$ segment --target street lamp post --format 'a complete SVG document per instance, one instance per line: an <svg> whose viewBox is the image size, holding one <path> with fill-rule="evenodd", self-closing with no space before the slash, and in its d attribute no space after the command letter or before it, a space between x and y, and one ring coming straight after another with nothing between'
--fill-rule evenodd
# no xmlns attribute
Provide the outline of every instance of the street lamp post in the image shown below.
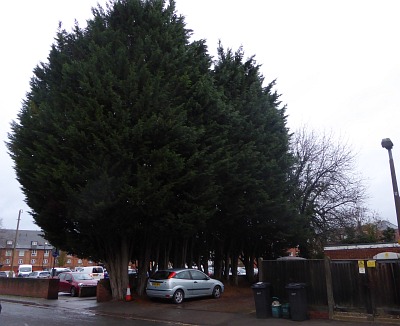
<svg viewBox="0 0 400 326"><path fill-rule="evenodd" d="M394 196L395 205L396 213L398 227L399 237L400 235L400 200L396 177L394 164L391 150L393 147L393 142L388 138L384 138L381 143L382 147L388 150L389 158L389 162L391 174L392 183ZM398 241L400 244L400 239Z"/></svg>

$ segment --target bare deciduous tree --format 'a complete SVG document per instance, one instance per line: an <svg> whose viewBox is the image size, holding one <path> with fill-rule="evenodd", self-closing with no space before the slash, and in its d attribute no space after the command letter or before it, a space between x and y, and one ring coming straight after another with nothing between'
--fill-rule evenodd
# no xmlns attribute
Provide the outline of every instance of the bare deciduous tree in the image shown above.
<svg viewBox="0 0 400 326"><path fill-rule="evenodd" d="M353 212L362 202L365 198L365 188L362 184L363 180L356 171L355 164L355 155L348 144L334 139L333 135L324 133L319 134L304 127L292 135L291 150L296 160L292 176L296 191L294 195L295 199L298 204L298 211L309 223L316 241L321 245L328 239L332 231L354 222Z"/></svg>

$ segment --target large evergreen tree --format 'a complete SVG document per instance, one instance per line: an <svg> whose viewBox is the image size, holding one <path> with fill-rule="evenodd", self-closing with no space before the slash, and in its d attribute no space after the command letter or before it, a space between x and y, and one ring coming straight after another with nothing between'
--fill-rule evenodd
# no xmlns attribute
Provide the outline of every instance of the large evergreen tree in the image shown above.
<svg viewBox="0 0 400 326"><path fill-rule="evenodd" d="M190 31L186 29L183 18L176 15L174 1L167 4L161 0L122 0L111 2L105 11L100 7L93 9L94 17L83 30L77 25L70 34L60 28L47 62L35 68L30 90L19 115L19 121L12 124L9 148L16 165L16 171L36 223L53 245L77 255L103 261L109 270L114 299L123 299L128 281L127 266L135 251L138 257L148 258L148 251L155 239L165 234L192 237L198 224L214 213L215 208L211 200L215 191L210 164L220 144L219 139L211 139L209 135L218 135L219 124L223 120L217 92L213 88L209 71L211 61L203 42L189 43Z"/></svg>
<svg viewBox="0 0 400 326"><path fill-rule="evenodd" d="M262 256L271 258L273 252L278 253L289 244L285 233L289 232L293 210L287 200L289 191L288 178L292 160L288 152L289 146L289 136L286 124L285 107L280 107L279 95L273 91L274 81L264 87L264 79L260 72L260 67L255 61L253 56L245 60L242 48L234 53L230 50L225 51L220 43L218 51L219 56L215 64L214 77L217 85L222 91L229 110L231 119L227 133L228 143L225 163L218 172L218 181L224 186L218 204L219 210L215 228L219 233L219 238L223 239L225 261L231 261L232 271L236 271L236 263L241 255L250 275L255 257ZM228 275L227 265L224 275Z"/></svg>
<svg viewBox="0 0 400 326"><path fill-rule="evenodd" d="M139 294L143 293L145 276L151 259L161 268L171 262L176 266L207 264L210 253L215 254L217 266L223 261L236 263L240 255L250 271L255 256L271 257L288 244L292 214L288 181L291 157L288 151L289 138L284 107L280 107L279 96L272 90L274 82L264 87L260 68L252 58L244 61L242 49L235 53L220 46L218 59L211 70L212 61L203 40L190 42L191 31L185 28L184 19L176 14L174 1L156 0L114 0L104 9L100 7L93 9L93 17L84 29L76 25L70 33L60 27L47 61L35 68L30 90L9 136L8 148L15 163L16 173L35 221L50 242L64 251L105 263L109 271L114 299L123 299L128 283L127 265L132 258L139 261Z"/></svg>

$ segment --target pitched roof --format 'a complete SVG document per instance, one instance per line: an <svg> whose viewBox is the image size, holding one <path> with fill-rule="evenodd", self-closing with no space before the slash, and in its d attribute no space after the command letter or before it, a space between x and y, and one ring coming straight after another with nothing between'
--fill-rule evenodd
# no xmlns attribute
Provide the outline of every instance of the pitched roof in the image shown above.
<svg viewBox="0 0 400 326"><path fill-rule="evenodd" d="M45 239L43 237L43 232L34 230L18 230L17 239L15 249L28 249L32 248L32 242L37 242L36 249L44 249L45 246L47 250L48 249L52 249L52 245ZM16 234L16 230L8 229L0 229L0 248L5 248L10 246L7 246L7 241L10 240L14 243L15 238Z"/></svg>
<svg viewBox="0 0 400 326"><path fill-rule="evenodd" d="M387 229L387 228L392 229L393 229L397 230L397 226L394 224L388 221L382 220L380 222L379 220L377 224L378 230L383 231Z"/></svg>

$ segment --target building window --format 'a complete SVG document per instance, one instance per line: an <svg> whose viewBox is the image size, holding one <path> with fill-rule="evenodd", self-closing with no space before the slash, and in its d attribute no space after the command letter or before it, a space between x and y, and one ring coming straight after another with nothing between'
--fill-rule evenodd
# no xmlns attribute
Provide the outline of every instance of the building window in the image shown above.
<svg viewBox="0 0 400 326"><path fill-rule="evenodd" d="M7 240L6 244L8 245L12 245L13 243L13 241L11 240Z"/></svg>
<svg viewBox="0 0 400 326"><path fill-rule="evenodd" d="M48 259L44 259L43 262L44 265L47 265L48 263Z"/></svg>
<svg viewBox="0 0 400 326"><path fill-rule="evenodd" d="M33 266L36 262L36 259L31 259L31 263Z"/></svg>
<svg viewBox="0 0 400 326"><path fill-rule="evenodd" d="M47 250L44 250L44 256L48 257L49 255L49 250L45 249Z"/></svg>
<svg viewBox="0 0 400 326"><path fill-rule="evenodd" d="M19 259L18 262L18 264L23 264L23 259Z"/></svg>
<svg viewBox="0 0 400 326"><path fill-rule="evenodd" d="M33 246L37 246L38 244L38 242L36 241L32 241L31 244Z"/></svg>
<svg viewBox="0 0 400 326"><path fill-rule="evenodd" d="M67 259L67 264L71 264L71 259Z"/></svg>
<svg viewBox="0 0 400 326"><path fill-rule="evenodd" d="M12 256L12 251L10 250L6 250L6 251L5 255L8 256Z"/></svg>
<svg viewBox="0 0 400 326"><path fill-rule="evenodd" d="M36 251L35 249L31 251L31 256L37 256L37 249Z"/></svg>
<svg viewBox="0 0 400 326"><path fill-rule="evenodd" d="M24 257L24 250L19 250L19 257Z"/></svg>
<svg viewBox="0 0 400 326"><path fill-rule="evenodd" d="M5 264L8 264L6 265L10 264L10 259L6 259L5 262Z"/></svg>
<svg viewBox="0 0 400 326"><path fill-rule="evenodd" d="M82 259L78 259L78 264L82 264Z"/></svg>

